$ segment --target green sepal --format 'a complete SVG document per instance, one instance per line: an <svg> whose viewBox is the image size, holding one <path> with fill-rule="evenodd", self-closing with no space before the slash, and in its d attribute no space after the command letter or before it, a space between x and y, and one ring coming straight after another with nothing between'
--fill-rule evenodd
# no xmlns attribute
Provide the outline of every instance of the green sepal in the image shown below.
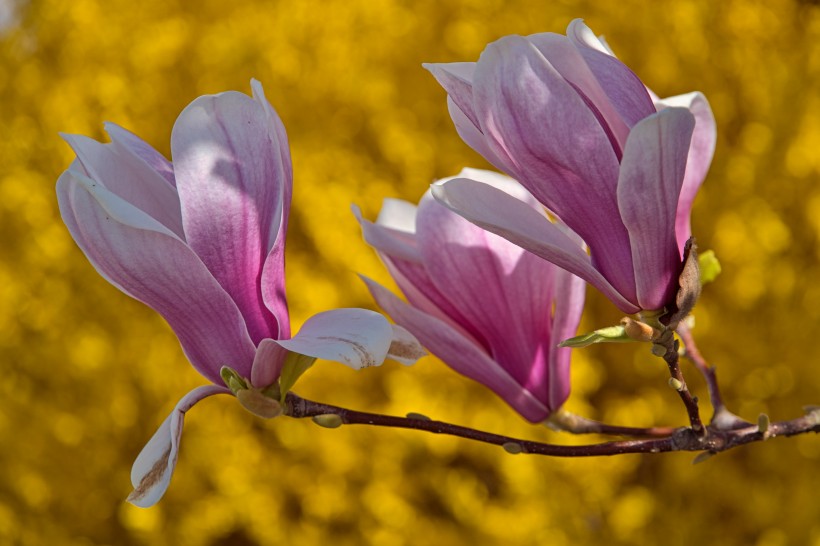
<svg viewBox="0 0 820 546"><path fill-rule="evenodd" d="M301 375L307 371L315 362L316 358L292 352L288 352L283 365L279 380L280 398L280 402L284 404L286 394L293 386Z"/></svg>
<svg viewBox="0 0 820 546"><path fill-rule="evenodd" d="M603 328L562 341L558 347L582 348L597 343L622 343L635 341L627 335L623 324Z"/></svg>
<svg viewBox="0 0 820 546"><path fill-rule="evenodd" d="M220 370L220 375L227 387L235 394L241 390L248 389L247 382L233 369L227 366L223 366Z"/></svg>
<svg viewBox="0 0 820 546"><path fill-rule="evenodd" d="M701 285L705 285L713 281L718 277L722 270L720 263L713 250L708 250L698 255Z"/></svg>

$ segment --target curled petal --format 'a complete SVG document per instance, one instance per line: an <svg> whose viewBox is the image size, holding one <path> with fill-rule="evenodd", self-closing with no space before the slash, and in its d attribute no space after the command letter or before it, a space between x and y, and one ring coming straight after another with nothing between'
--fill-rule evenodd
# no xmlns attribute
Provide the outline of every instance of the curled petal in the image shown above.
<svg viewBox="0 0 820 546"><path fill-rule="evenodd" d="M475 62L458 62L456 63L425 63L421 65L431 73L445 90L450 98L461 112L467 117L474 126L481 126L474 110L472 82L476 66Z"/></svg>
<svg viewBox="0 0 820 546"><path fill-rule="evenodd" d="M127 499L130 503L143 508L152 506L158 502L168 488L178 457L184 418L185 413L199 401L214 394L230 394L230 389L212 385L196 388L183 397L140 453L134 463L131 473L131 480L134 490Z"/></svg>
<svg viewBox="0 0 820 546"><path fill-rule="evenodd" d="M381 365L388 354L394 334L390 324L382 315L373 311L362 309L349 308L332 310L317 314L306 321L299 332L292 339L276 341L279 345L292 352L316 358L336 361L355 369Z"/></svg>
<svg viewBox="0 0 820 546"><path fill-rule="evenodd" d="M151 307L162 315L175 332L188 358L197 370L214 383L221 383L219 371L223 365L229 365L245 376L249 375L255 349L239 310L198 258L176 235L156 220L80 173L67 171L60 178L57 185L58 201L63 219L74 239L100 274L125 293Z"/></svg>
<svg viewBox="0 0 820 546"><path fill-rule="evenodd" d="M419 359L427 355L426 351L411 332L399 325L392 324L393 336L387 357L392 359L404 365L412 365Z"/></svg>

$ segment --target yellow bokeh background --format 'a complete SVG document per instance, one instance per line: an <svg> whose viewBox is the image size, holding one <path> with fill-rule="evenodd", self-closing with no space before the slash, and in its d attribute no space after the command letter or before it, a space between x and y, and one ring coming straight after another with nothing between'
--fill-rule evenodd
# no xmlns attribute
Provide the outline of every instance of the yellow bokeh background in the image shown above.
<svg viewBox="0 0 820 546"><path fill-rule="evenodd" d="M167 154L174 117L196 96L231 89L249 92L249 78L258 78L288 127L295 175L288 253L288 295L296 326L315 312L339 306L374 307L355 272L390 282L377 259L362 241L349 207L355 201L371 219L385 196L417 200L430 181L485 162L459 140L447 116L444 93L420 63L475 60L486 43L506 34L564 30L571 18L582 17L662 97L698 89L707 94L717 117L719 137L714 166L695 204L693 226L702 247L716 250L725 272L704 294L695 312L700 349L717 367L729 407L751 420L763 411L775 419L796 417L804 404L820 403L820 371L815 343L820 311L820 6L809 0L543 1L513 0L184 1L2 0L0 4L0 431L0 545L344 545L623 544L820 545L820 438L813 435L754 444L692 466L693 453L569 460L507 455L500 448L417 432L357 427L324 430L305 420L255 418L226 396L209 399L188 413L179 464L169 491L158 506L144 511L126 503L131 462L179 397L205 381L188 365L173 334L155 313L109 286L85 260L60 221L53 185L73 156L57 132L80 133L103 140L102 121L117 121ZM411 369L393 363L360 372L320 361L296 387L302 396L363 410L400 414L413 411L500 433L555 442L582 441L525 422L486 390L427 357ZM641 346L590 348L574 355L572 409L589 417L629 425L686 424L676 393L666 387L666 369ZM604 326L620 318L611 305L591 289L584 327ZM685 368L696 393L707 399L701 379Z"/></svg>

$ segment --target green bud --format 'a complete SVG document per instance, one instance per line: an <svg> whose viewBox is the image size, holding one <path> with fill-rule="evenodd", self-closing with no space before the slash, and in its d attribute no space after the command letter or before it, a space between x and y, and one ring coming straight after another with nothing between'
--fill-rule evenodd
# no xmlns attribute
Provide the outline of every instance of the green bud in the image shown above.
<svg viewBox="0 0 820 546"><path fill-rule="evenodd" d="M600 329L565 340L560 343L558 347L566 347L579 348L586 347L593 344L605 342L632 342L634 340L628 336L623 325L617 325Z"/></svg>
<svg viewBox="0 0 820 546"><path fill-rule="evenodd" d="M431 418L425 415L419 413L413 412L412 412L405 414L408 419L424 421L431 421Z"/></svg>
<svg viewBox="0 0 820 546"><path fill-rule="evenodd" d="M255 415L267 419L273 418L282 414L283 410L282 406L277 400L267 397L260 391L256 389L241 389L236 394L237 398L243 407Z"/></svg>
<svg viewBox="0 0 820 546"><path fill-rule="evenodd" d="M679 392L683 390L684 386L683 382L673 377L670 377L668 381L668 385L673 389Z"/></svg>
<svg viewBox="0 0 820 546"><path fill-rule="evenodd" d="M651 349L651 353L656 356L661 358L665 356L667 352L667 348L665 346L656 343L652 345Z"/></svg>
<svg viewBox="0 0 820 546"><path fill-rule="evenodd" d="M514 454L521 454L524 450L523 446L519 443L515 442L508 442L503 444L502 443L502 447L507 453Z"/></svg>
<svg viewBox="0 0 820 546"><path fill-rule="evenodd" d="M699 255L698 259L700 270L700 280L702 285L704 285L714 281L722 271L721 265L713 250L707 250Z"/></svg>
<svg viewBox="0 0 820 546"><path fill-rule="evenodd" d="M318 415L312 417L313 422L322 427L331 429L340 427L343 423L341 416L334 414L324 414Z"/></svg>
<svg viewBox="0 0 820 546"><path fill-rule="evenodd" d="M227 387L235 394L239 391L248 388L247 382L234 370L227 366L223 366L220 370L220 375Z"/></svg>
<svg viewBox="0 0 820 546"><path fill-rule="evenodd" d="M759 432L765 436L768 431L770 423L770 419L767 414L761 413L758 418L758 426Z"/></svg>

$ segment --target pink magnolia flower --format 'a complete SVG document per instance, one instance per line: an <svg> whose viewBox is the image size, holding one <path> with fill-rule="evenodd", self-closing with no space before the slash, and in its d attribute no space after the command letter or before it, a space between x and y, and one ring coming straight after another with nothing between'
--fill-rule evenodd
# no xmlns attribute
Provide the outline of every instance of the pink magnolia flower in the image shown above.
<svg viewBox="0 0 820 546"><path fill-rule="evenodd" d="M278 116L265 98L260 83L252 80L253 98L235 91L197 98L180 114L172 133L173 164L135 135L111 123L105 125L112 142L105 145L83 136L64 136L78 157L56 183L60 210L71 235L100 274L120 290L158 311L174 330L189 361L214 385L198 387L183 397L140 454L131 472L135 489L128 500L141 507L156 504L168 487L177 459L185 411L207 396L234 393L248 409L268 418L282 412L272 393L292 386L293 370L286 386L276 384L288 363L298 359L301 372L317 358L336 360L356 369L381 364L391 350L400 351L411 364L421 353L416 341L399 327L392 327L381 314L362 309L340 309L317 314L292 339L285 293L284 250L292 183L291 163L286 133ZM228 366L225 383L219 372Z"/></svg>
<svg viewBox="0 0 820 546"><path fill-rule="evenodd" d="M653 97L636 75L615 57L580 19L570 23L566 36L550 33L527 36L508 36L488 45L477 63L425 64L447 92L450 114L462 139L499 169L519 180L537 199L585 240L590 255L570 243L554 224L498 190L462 177L433 188L434 196L460 215L576 274L598 288L626 313L663 309L673 298L681 265L683 245L690 236L689 217L693 199L708 170L715 144L715 123L707 100L698 92L661 100Z"/></svg>
<svg viewBox="0 0 820 546"><path fill-rule="evenodd" d="M559 342L574 335L580 319L584 298L584 284L581 279L543 260L498 236L478 228L436 202L428 192L417 207L404 201L387 198L375 224L362 219L356 209L366 241L375 248L409 303L405 303L382 286L368 279L364 279L377 302L397 323L405 327L431 352L456 371L490 388L524 417L533 422L542 421L561 406L569 394L570 349L557 347ZM533 215L543 215L542 208L524 188L508 177L486 171L466 169L460 175L482 182L531 208Z"/></svg>

